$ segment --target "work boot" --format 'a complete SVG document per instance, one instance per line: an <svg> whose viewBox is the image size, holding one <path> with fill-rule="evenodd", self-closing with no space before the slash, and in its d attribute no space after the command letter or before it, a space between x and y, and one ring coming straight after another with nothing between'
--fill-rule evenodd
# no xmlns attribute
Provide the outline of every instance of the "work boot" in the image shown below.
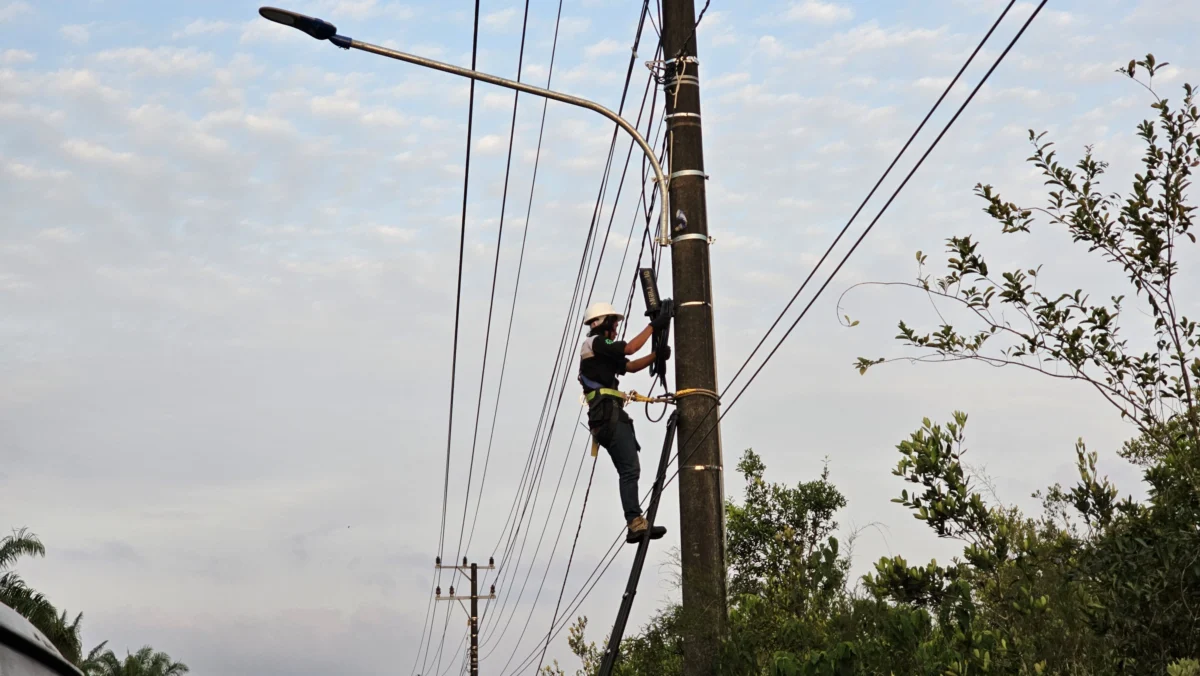
<svg viewBox="0 0 1200 676"><path fill-rule="evenodd" d="M639 542L646 531L648 527L648 523L643 516L639 516L629 523L626 541L631 544ZM660 539L666 534L666 528L657 525L649 529L650 539Z"/></svg>

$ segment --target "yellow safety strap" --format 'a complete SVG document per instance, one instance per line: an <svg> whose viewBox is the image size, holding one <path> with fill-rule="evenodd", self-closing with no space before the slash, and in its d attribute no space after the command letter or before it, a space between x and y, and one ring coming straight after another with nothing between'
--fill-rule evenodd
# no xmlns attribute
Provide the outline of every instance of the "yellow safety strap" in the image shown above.
<svg viewBox="0 0 1200 676"><path fill-rule="evenodd" d="M701 388L685 388L674 393L673 397L677 399L681 397L697 395L709 397L719 402L719 394L712 390Z"/></svg>
<svg viewBox="0 0 1200 676"><path fill-rule="evenodd" d="M626 395L618 390L607 388L600 388L602 389L590 391L586 395L586 400L589 402L593 401L597 396L609 396L624 400L626 399Z"/></svg>

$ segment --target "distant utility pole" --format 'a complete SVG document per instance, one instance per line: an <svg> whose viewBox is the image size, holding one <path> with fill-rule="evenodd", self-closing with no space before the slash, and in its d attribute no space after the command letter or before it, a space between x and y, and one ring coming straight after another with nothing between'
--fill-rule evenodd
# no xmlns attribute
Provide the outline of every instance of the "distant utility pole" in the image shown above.
<svg viewBox="0 0 1200 676"><path fill-rule="evenodd" d="M436 601L458 601L465 611L467 606L462 606L462 601L468 598L470 602L469 616L470 638L469 658L470 662L469 672L470 676L478 676L479 659L478 654L478 600L482 599L486 600L495 599L495 585L491 585L490 592L487 596L479 596L477 586L477 574L479 569L488 570L494 569L494 560L490 558L487 566L481 566L473 563L468 565L467 558L463 557L462 566L442 566L440 556L437 560L436 569L456 569L469 575L471 588L469 596L456 595L453 587L449 587L449 596L443 597L439 586L436 590Z"/></svg>
<svg viewBox="0 0 1200 676"><path fill-rule="evenodd" d="M715 393L717 389L711 280L702 141L694 0L662 0L662 28L663 58L667 60L665 92L668 130L669 202L671 213L673 292L677 310L674 321L676 386L679 391L697 389ZM717 650L727 626L723 469L720 435L714 398L697 395L678 398L679 477L684 657L683 676L712 676L715 672Z"/></svg>

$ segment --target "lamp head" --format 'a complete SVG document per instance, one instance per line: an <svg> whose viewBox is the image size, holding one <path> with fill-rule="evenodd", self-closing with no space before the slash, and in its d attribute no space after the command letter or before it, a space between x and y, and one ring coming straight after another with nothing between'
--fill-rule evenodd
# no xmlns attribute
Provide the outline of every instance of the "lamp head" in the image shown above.
<svg viewBox="0 0 1200 676"><path fill-rule="evenodd" d="M260 15L269 20L287 26L292 27L305 33L318 40L327 40L337 35L337 28L332 24L320 19L300 14L289 10L285 10L272 7L261 7L259 11Z"/></svg>

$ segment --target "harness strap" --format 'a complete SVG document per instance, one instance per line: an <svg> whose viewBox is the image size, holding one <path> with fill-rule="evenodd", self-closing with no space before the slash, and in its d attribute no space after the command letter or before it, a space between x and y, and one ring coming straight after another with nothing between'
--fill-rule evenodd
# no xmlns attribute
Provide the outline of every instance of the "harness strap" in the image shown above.
<svg viewBox="0 0 1200 676"><path fill-rule="evenodd" d="M626 395L618 390L607 388L600 388L586 393L586 399L589 403L596 399L599 396L606 396L616 398L622 401L626 401Z"/></svg>

